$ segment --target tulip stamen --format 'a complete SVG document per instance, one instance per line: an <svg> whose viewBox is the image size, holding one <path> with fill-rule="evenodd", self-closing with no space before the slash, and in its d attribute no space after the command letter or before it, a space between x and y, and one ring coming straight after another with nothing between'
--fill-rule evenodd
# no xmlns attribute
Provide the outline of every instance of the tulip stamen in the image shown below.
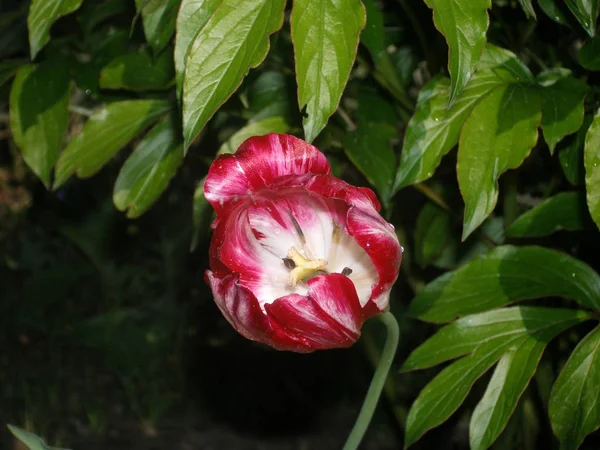
<svg viewBox="0 0 600 450"><path fill-rule="evenodd" d="M303 245L307 244L306 243L306 238L303 231L300 226L298 222L295 218L290 211L289 213L290 217L291 220L296 232L298 235Z"/></svg>
<svg viewBox="0 0 600 450"><path fill-rule="evenodd" d="M320 259L309 259L304 256L295 248L291 248L288 253L287 258L284 258L284 263L289 270L293 263L294 266L289 273L288 280L288 284L294 287L301 281L303 281L320 271L325 272L327 267L327 261ZM286 264L286 260L292 261Z"/></svg>
<svg viewBox="0 0 600 450"><path fill-rule="evenodd" d="M353 270L348 267L344 267L344 268L341 273L343 274L341 275L350 276L348 275L352 274Z"/></svg>
<svg viewBox="0 0 600 450"><path fill-rule="evenodd" d="M292 270L296 268L296 265L293 259L287 257L282 259L284 264L287 269Z"/></svg>

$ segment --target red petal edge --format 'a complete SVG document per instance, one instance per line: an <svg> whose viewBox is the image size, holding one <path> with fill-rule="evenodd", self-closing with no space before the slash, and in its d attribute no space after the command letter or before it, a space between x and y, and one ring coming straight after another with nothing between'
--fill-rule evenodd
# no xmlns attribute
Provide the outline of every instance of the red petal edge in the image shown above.
<svg viewBox="0 0 600 450"><path fill-rule="evenodd" d="M309 296L303 296L294 294L278 299L271 304L264 305L268 316L274 329L314 349L346 348L354 344L360 335L360 329L364 320L356 291L351 281L342 274L331 274L317 276L309 281Z"/></svg>
<svg viewBox="0 0 600 450"><path fill-rule="evenodd" d="M206 271L206 281L210 285L215 302L226 319L234 328L237 332L248 339L268 345L278 350L284 350L302 353L308 353L317 349L293 338L271 326L269 319L261 309L257 300L251 292L239 284L239 275L234 272L222 278L218 278L210 271Z"/></svg>
<svg viewBox="0 0 600 450"><path fill-rule="evenodd" d="M293 175L318 174L330 174L330 167L324 155L315 147L291 135L270 133L266 135L251 137L241 144L236 153L219 156L210 167L204 186L204 193L206 198L216 211L218 217L234 203L252 193L269 186L271 182L285 176Z"/></svg>

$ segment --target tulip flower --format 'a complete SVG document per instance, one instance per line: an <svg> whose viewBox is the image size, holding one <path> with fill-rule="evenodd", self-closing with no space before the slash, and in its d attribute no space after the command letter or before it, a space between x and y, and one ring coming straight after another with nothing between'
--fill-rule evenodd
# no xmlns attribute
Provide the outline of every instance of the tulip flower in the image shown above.
<svg viewBox="0 0 600 450"><path fill-rule="evenodd" d="M371 189L353 186L333 176L325 156L315 147L291 135L269 134L246 140L234 154L220 155L211 166L204 185L205 196L216 211L216 219L212 226L214 231L210 247L210 270L205 273L217 305L225 317L238 332L249 339L266 344L276 349L302 352L351 346L359 338L361 327L367 318L387 310L390 290L398 275L402 251L393 227L379 215L380 205Z"/></svg>

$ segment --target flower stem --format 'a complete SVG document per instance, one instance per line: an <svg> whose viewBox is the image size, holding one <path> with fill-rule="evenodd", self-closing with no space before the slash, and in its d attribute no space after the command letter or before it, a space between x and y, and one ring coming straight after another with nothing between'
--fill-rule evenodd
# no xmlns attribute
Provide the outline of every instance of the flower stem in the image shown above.
<svg viewBox="0 0 600 450"><path fill-rule="evenodd" d="M371 421L383 388L398 346L399 338L399 329L397 321L390 312L386 312L377 316L383 323L386 327L387 333L385 345L378 365L357 419L351 432L342 450L356 450L360 444Z"/></svg>

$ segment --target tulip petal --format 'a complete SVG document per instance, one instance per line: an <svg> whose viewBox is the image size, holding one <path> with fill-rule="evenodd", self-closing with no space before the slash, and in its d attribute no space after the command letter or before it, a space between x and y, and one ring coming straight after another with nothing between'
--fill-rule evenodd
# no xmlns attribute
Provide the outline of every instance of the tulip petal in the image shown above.
<svg viewBox="0 0 600 450"><path fill-rule="evenodd" d="M289 271L285 266L282 258L270 251L259 242L249 223L249 210L244 204L218 224L211 246L211 251L215 251L216 255L215 259L220 260L229 270L240 274L240 284L251 291L258 300L261 306L266 302L270 302L277 298L294 293L305 294L308 290L300 285L293 287L288 284Z"/></svg>
<svg viewBox="0 0 600 450"><path fill-rule="evenodd" d="M268 319L263 312L258 302L252 292L240 285L237 274L231 274L221 279L216 277L211 271L206 271L206 278L212 290L215 301L224 316L237 331L246 338L263 343L270 343L271 341L269 332L271 328Z"/></svg>
<svg viewBox="0 0 600 450"><path fill-rule="evenodd" d="M282 134L271 133L263 136L252 137L242 143L236 153L219 156L211 166L204 187L205 197L214 208L218 217L231 206L248 195L269 186L271 182L281 177L292 175L317 174L330 174L330 167L324 155L315 147L293 136Z"/></svg>
<svg viewBox="0 0 600 450"><path fill-rule="evenodd" d="M317 276L308 281L309 291L309 295L319 307L322 310L339 324L358 338L362 325L365 320L355 287L352 281L344 275L336 273Z"/></svg>
<svg viewBox="0 0 600 450"><path fill-rule="evenodd" d="M314 349L346 348L352 345L358 339L363 318L357 295L352 283L344 276L339 274L317 276L308 283L316 280L311 287L310 296L303 296L294 294L281 298L270 304L265 305L266 312L274 329L280 331Z"/></svg>
<svg viewBox="0 0 600 450"><path fill-rule="evenodd" d="M374 211L351 206L348 212L347 223L348 231L355 239L358 244L367 252L376 268L379 275L378 283L373 287L371 299L381 312L386 309L389 299L389 291L397 278L402 256L402 251L393 227Z"/></svg>
<svg viewBox="0 0 600 450"><path fill-rule="evenodd" d="M276 349L306 353L314 351L312 347L289 337L288 335L272 328L268 318L262 310L257 300L252 292L240 285L238 274L231 274L222 279L215 276L213 272L207 270L206 279L212 290L215 302L226 319L238 333L248 339L268 345Z"/></svg>

